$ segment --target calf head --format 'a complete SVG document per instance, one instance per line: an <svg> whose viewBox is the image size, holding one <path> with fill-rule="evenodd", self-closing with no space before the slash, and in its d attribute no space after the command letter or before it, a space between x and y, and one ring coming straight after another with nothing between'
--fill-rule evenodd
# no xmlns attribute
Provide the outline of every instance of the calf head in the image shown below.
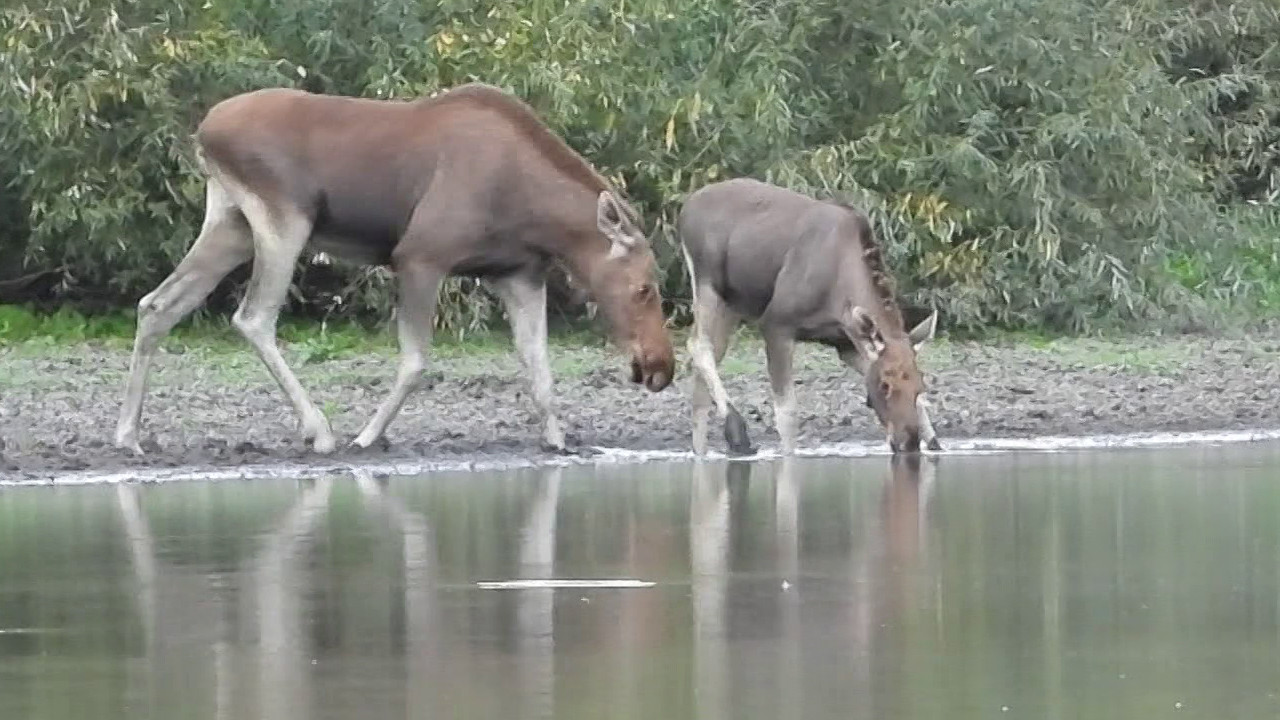
<svg viewBox="0 0 1280 720"><path fill-rule="evenodd" d="M597 205L597 229L609 243L607 253L592 262L588 280L591 293L608 318L618 343L631 354L631 377L633 382L642 383L651 391L659 392L670 384L675 373L675 358L662 310L662 298L657 283L656 262L651 247L639 228L637 218L608 190L599 193Z"/></svg>
<svg viewBox="0 0 1280 720"><path fill-rule="evenodd" d="M848 315L846 332L858 351L857 364L865 379L868 406L872 408L886 433L892 452L919 452L921 425L920 410L926 388L916 361L918 349L935 335L937 310L907 333L884 333L870 313L854 305Z"/></svg>

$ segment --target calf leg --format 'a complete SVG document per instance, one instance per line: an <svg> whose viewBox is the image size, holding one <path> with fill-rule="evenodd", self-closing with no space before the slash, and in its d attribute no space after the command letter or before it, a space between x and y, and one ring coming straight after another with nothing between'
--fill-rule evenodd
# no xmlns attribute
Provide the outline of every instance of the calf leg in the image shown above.
<svg viewBox="0 0 1280 720"><path fill-rule="evenodd" d="M923 394L917 400L917 409L920 422L921 432L921 439L924 445L928 450L935 451L942 451L941 443L938 441L936 432L932 425L928 410L928 402Z"/></svg>
<svg viewBox="0 0 1280 720"><path fill-rule="evenodd" d="M138 429L146 388L149 367L160 340L179 322L198 306L230 271L247 261L252 255L251 232L243 216L230 200L225 190L218 181L211 179L207 183L205 217L201 233L179 265L158 287L139 301L136 333L129 373L115 435L116 446L141 454L138 438Z"/></svg>
<svg viewBox="0 0 1280 720"><path fill-rule="evenodd" d="M234 327L247 339L291 403L298 417L304 440L312 440L315 452L328 453L336 449L336 440L328 420L312 401L286 362L277 345L276 331L279 313L286 299L295 264L309 238L313 222L292 208L270 208L259 198L247 194L239 204L254 232L254 265L249 287L232 320Z"/></svg>
<svg viewBox="0 0 1280 720"><path fill-rule="evenodd" d="M793 366L794 340L790 335L780 331L770 330L765 332L767 367L770 380L775 419L775 426L779 434L781 450L784 455L794 454L797 434L795 413L796 401L793 377Z"/></svg>
<svg viewBox="0 0 1280 720"><path fill-rule="evenodd" d="M714 290L708 287L694 285L694 327L687 344L694 370L692 401L694 453L698 455L705 455L707 448L707 413L713 401L719 418L725 423L725 434L731 453L748 454L753 451L744 420L729 400L716 368L727 350L729 338L739 320Z"/></svg>
<svg viewBox="0 0 1280 720"><path fill-rule="evenodd" d="M426 354L432 339L434 318L438 300L439 286L444 274L431 266L418 262L408 262L397 267L399 290L397 313L398 340L400 348L400 362L392 389L373 417L353 442L356 447L366 448L382 437L387 427L398 413L409 396L421 386L422 374L426 367Z"/></svg>
<svg viewBox="0 0 1280 720"><path fill-rule="evenodd" d="M555 411L553 395L553 386L547 340L546 287L544 279L519 275L496 282L495 287L506 309L513 333L514 344L529 382L531 394L542 416L544 441L548 448L558 451L565 451L565 438Z"/></svg>

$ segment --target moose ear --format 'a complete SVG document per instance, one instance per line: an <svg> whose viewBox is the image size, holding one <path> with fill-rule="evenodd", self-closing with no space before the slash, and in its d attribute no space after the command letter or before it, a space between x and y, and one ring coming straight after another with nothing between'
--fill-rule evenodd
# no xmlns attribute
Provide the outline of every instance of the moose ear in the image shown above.
<svg viewBox="0 0 1280 720"><path fill-rule="evenodd" d="M845 332L869 364L877 359L884 348L884 340L874 318L862 308L851 304L846 323Z"/></svg>
<svg viewBox="0 0 1280 720"><path fill-rule="evenodd" d="M602 232L610 232L621 228L623 215L622 210L617 200L609 190L603 190L598 194L597 211L597 216L599 227Z"/></svg>
<svg viewBox="0 0 1280 720"><path fill-rule="evenodd" d="M938 313L935 308L931 314L912 329L909 333L909 340L912 346L914 352L918 352L921 346L927 342L933 339L936 329Z"/></svg>
<svg viewBox="0 0 1280 720"><path fill-rule="evenodd" d="M612 192L605 190L599 193L597 205L597 226L602 235L611 242L610 257L619 257L627 252L634 242L627 229L624 209Z"/></svg>

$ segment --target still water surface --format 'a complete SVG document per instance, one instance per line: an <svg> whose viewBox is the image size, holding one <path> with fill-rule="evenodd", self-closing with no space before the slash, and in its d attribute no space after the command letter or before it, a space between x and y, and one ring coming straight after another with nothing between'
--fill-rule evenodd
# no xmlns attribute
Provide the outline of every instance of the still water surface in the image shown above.
<svg viewBox="0 0 1280 720"><path fill-rule="evenodd" d="M473 718L1257 718L1280 717L1280 445L1248 447L955 457L913 464L873 458L548 469L371 480L332 479L0 490L0 718L7 720ZM656 584L636 589L481 590L476 582L539 578L632 578Z"/></svg>

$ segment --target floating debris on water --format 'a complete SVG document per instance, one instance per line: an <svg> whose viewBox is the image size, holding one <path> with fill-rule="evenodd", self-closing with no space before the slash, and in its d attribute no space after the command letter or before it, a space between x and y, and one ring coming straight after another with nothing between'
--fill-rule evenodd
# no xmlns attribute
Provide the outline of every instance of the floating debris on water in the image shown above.
<svg viewBox="0 0 1280 720"><path fill-rule="evenodd" d="M476 586L482 589L530 589L591 588L614 589L644 588L653 587L657 583L633 579L610 579L598 580L582 579L578 580L566 579L527 579L525 580L493 581L477 581Z"/></svg>

